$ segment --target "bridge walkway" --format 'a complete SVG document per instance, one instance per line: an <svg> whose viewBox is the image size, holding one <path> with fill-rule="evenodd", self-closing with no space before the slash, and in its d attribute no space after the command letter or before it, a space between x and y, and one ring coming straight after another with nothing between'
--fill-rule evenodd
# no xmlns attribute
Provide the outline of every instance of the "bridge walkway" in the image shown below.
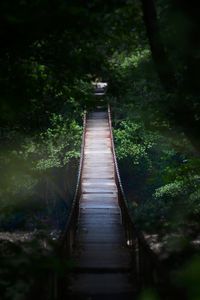
<svg viewBox="0 0 200 300"><path fill-rule="evenodd" d="M86 122L86 128L83 167L81 182L81 196L79 204L79 211L78 230L76 236L75 250L73 254L73 259L76 266L72 279L70 288L72 299L77 299L81 294L81 299L107 299L113 296L113 299L129 299L133 293L133 279L131 275L131 254L127 246L121 218L121 213L118 201L118 192L115 179L114 161L112 149L111 134L109 125L108 112L89 112Z"/></svg>

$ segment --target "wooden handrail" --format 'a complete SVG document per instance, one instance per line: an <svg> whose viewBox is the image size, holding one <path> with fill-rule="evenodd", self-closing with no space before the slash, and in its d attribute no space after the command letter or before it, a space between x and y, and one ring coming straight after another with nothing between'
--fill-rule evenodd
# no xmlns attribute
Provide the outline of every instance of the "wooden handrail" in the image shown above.
<svg viewBox="0 0 200 300"><path fill-rule="evenodd" d="M110 105L108 105L108 112L109 124L111 139L111 147L113 155L114 160L115 174L115 178L118 189L119 196L118 199L120 207L122 211L122 217L123 223L126 227L126 220L128 219L132 224L134 227L134 222L129 207L130 209L128 202L126 198L122 184L120 175L119 170L118 164L116 156L115 148L113 135L112 124L111 114ZM131 244L127 237L127 242L129 241L128 246L131 246Z"/></svg>
<svg viewBox="0 0 200 300"><path fill-rule="evenodd" d="M133 216L131 212L131 208L126 197L121 180L115 149L113 134L112 125L111 112L110 105L108 105L108 111L109 123L111 139L111 146L114 160L115 174L115 178L118 190L118 199L121 210L122 216L122 222L124 226L126 238L127 246L133 250L133 256L134 266L139 285L145 285L146 283L157 284L159 281L159 284L165 283L169 280L168 277L168 273L161 263L157 254L153 251L148 243L145 238L144 233L138 229L134 221Z"/></svg>
<svg viewBox="0 0 200 300"><path fill-rule="evenodd" d="M80 158L79 165L76 188L73 200L71 206L70 214L69 215L63 231L59 239L59 247L62 251L64 250L65 251L65 255L70 255L72 251L74 245L76 232L77 228L79 212L79 202L81 194L81 180L83 167L84 159L85 136L86 132L86 118L87 114L85 110L84 112L83 119L83 127L82 140Z"/></svg>

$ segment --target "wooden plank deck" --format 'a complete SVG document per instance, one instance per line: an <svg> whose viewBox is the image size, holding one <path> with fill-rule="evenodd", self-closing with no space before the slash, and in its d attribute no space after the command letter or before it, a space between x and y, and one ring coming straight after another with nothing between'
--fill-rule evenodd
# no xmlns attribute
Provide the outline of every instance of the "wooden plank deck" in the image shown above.
<svg viewBox="0 0 200 300"><path fill-rule="evenodd" d="M118 202L118 193L114 177L114 164L111 146L111 140L108 120L108 116L106 112L95 112L89 114L86 127L86 136L84 154L84 161L82 179L82 195L80 201L80 212L77 236L76 247L73 257L76 265L77 271L72 280L71 285L71 293L76 298L77 295L85 296L85 299L94 299L86 297L97 295L123 295L133 292L133 284L130 277L131 259L130 253L127 247L121 219L121 214Z"/></svg>

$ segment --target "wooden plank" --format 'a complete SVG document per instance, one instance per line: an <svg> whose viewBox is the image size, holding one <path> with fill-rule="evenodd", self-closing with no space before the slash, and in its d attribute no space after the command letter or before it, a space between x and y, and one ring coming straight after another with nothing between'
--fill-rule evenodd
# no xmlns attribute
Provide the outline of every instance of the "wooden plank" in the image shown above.
<svg viewBox="0 0 200 300"><path fill-rule="evenodd" d="M99 164L97 168L98 171L104 170L105 171L107 170L108 172L111 168L112 171L114 170L114 166L112 165L110 168L110 165L103 164ZM93 172L96 170L92 167L94 166L90 166L86 165L82 168L85 170L87 170Z"/></svg>
<svg viewBox="0 0 200 300"><path fill-rule="evenodd" d="M109 149L112 153L111 148L111 144L107 144L95 143L87 143L86 141L85 146L85 150L92 149L97 149L95 150L102 149Z"/></svg>
<svg viewBox="0 0 200 300"><path fill-rule="evenodd" d="M120 216L120 211L119 207L115 207L115 208L111 210L112 209L103 208L99 209L101 208L96 208L86 209L88 210L84 209L80 209L80 219L82 214L83 215L87 214L88 217L95 216L101 216L108 215L110 216L115 214L119 216Z"/></svg>
<svg viewBox="0 0 200 300"><path fill-rule="evenodd" d="M97 208L102 208L106 205L111 205L115 208L118 203L118 199L116 195L117 194L109 193L111 194L106 194L104 195L108 195L104 198L103 199L104 194L99 194L90 193L88 194L83 194L83 198L81 202L81 204L88 205L86 204L90 205L94 204L95 205L99 207ZM95 195L95 197L92 196ZM96 196L99 195L99 197ZM110 195L110 197L107 196ZM90 196L92 197L87 197Z"/></svg>
<svg viewBox="0 0 200 300"><path fill-rule="evenodd" d="M112 179L86 179L88 180L84 179L86 180L83 179L82 184L87 184L85 183L90 184L100 184L115 185L116 187L116 184L114 180Z"/></svg>
<svg viewBox="0 0 200 300"><path fill-rule="evenodd" d="M106 264L108 269L130 269L131 261L131 259L129 255L127 255L127 249L123 247L118 246L117 248L115 244L109 244L103 243L105 244L92 243L94 244L90 244L85 247L84 246L79 248L79 254L73 257L75 263L79 268L83 268L92 269L92 268L99 269L104 269Z"/></svg>
<svg viewBox="0 0 200 300"><path fill-rule="evenodd" d="M85 166L92 165L92 164L95 165L103 165L107 166L111 165L113 168L114 164L113 160L111 156L113 155L109 154L101 155L96 154L98 155L92 155L94 154L89 155L85 154L84 157L85 162L84 163Z"/></svg>
<svg viewBox="0 0 200 300"><path fill-rule="evenodd" d="M89 244L91 243L112 244L120 245L124 243L125 242L123 237L121 233L119 231L115 232L108 232L104 231L106 232L100 233L96 232L95 234L91 234L84 232L78 232L78 239L77 237L78 244ZM101 252L101 249L98 250Z"/></svg>
<svg viewBox="0 0 200 300"><path fill-rule="evenodd" d="M105 209L105 208L109 209L112 209L116 207L116 205L114 204L108 204L110 203L106 204L102 204L101 207L99 204L95 203L83 203L83 202L80 204L80 208L87 209L95 208L98 209L102 209L100 208Z"/></svg>
<svg viewBox="0 0 200 300"><path fill-rule="evenodd" d="M79 222L80 227L81 226L84 226L90 224L92 227L96 225L97 224L101 224L102 227L106 227L111 225L109 224L121 224L120 212L116 213L114 210L113 214L111 210L110 209L110 213L107 213L103 215L101 214L96 213L95 215L91 215L91 213L86 210L85 211L80 217Z"/></svg>
<svg viewBox="0 0 200 300"><path fill-rule="evenodd" d="M98 131L103 132L101 131L106 132L104 131L108 132L109 130L109 126L108 125L104 126L101 125L97 127L95 127L91 125L92 126L87 126L86 129L86 131L96 132L96 131L100 132Z"/></svg>
<svg viewBox="0 0 200 300"><path fill-rule="evenodd" d="M110 169L110 166L109 166L100 165L95 168L95 169L92 167L90 167L86 166L82 169L87 172L93 172L91 173L96 172L104 172L109 171L114 172L114 168L111 167Z"/></svg>
<svg viewBox="0 0 200 300"><path fill-rule="evenodd" d="M73 284L71 287L72 293L75 294L79 293L84 296L85 295L89 295L93 296L98 295L116 295L111 299L115 299L118 300L117 295L122 295L124 292L125 296L125 297L121 296L120 299L125 299L123 300L131 299L135 299L131 297L127 299L126 295L129 293L133 293L133 290L131 282L131 278L129 274L117 273L104 274L92 273L85 273L84 276L81 274L74 275L74 279ZM97 298L100 299L102 298Z"/></svg>
<svg viewBox="0 0 200 300"><path fill-rule="evenodd" d="M101 202L107 201L107 199L111 199L116 200L117 197L112 195L113 194L103 194L105 193L101 194L97 193L98 194L83 194L81 198L81 202L83 200L90 200L95 199L93 200L97 201L101 200Z"/></svg>
<svg viewBox="0 0 200 300"><path fill-rule="evenodd" d="M89 187L104 188L104 187L111 188L111 191L114 187L116 190L116 185L114 181L113 183L113 179L95 179L89 178L91 179L83 179L82 187L84 188L85 187Z"/></svg>
<svg viewBox="0 0 200 300"><path fill-rule="evenodd" d="M87 137L89 138L94 136L96 138L100 137L103 138L109 138L110 136L110 132L106 130L102 131L98 131L100 132L94 131L86 131L86 139Z"/></svg>
<svg viewBox="0 0 200 300"><path fill-rule="evenodd" d="M110 134L110 131L108 129L102 130L95 130L87 129L86 132L86 139L89 139L87 138L94 135L96 139L97 136L97 138L102 136L105 137L109 138Z"/></svg>
<svg viewBox="0 0 200 300"><path fill-rule="evenodd" d="M99 187L94 186L92 187L83 187L82 189L82 193L112 193L117 194L117 191L115 187L113 187L113 189L110 187L105 186L103 187L97 188Z"/></svg>
<svg viewBox="0 0 200 300"><path fill-rule="evenodd" d="M112 174L83 174L82 177L84 179L114 179L114 175Z"/></svg>
<svg viewBox="0 0 200 300"><path fill-rule="evenodd" d="M104 144L111 145L111 142L109 137L105 138L97 137L90 137L90 139L86 139L85 142L85 144L94 144L92 145L96 144L94 145Z"/></svg>
<svg viewBox="0 0 200 300"><path fill-rule="evenodd" d="M91 159L91 157L89 158L85 156L84 155L84 159L85 161L87 158L87 162L85 162L85 165L90 166L94 165L93 166L95 167L97 165L102 165L103 162L106 165L112 164L113 167L114 163L113 160L109 157L97 157L99 158L95 157L97 158L93 157Z"/></svg>
<svg viewBox="0 0 200 300"><path fill-rule="evenodd" d="M97 138L93 138L87 139L85 140L85 144L91 144L100 145L98 144L105 145L109 145L107 144L111 145L111 143L110 138L99 138L95 137Z"/></svg>
<svg viewBox="0 0 200 300"><path fill-rule="evenodd" d="M93 159L97 159L96 160L98 159L101 160L105 158L105 159L109 159L108 158L112 161L113 159L111 151L110 153L84 153L84 155L85 159L89 159L87 160L89 161Z"/></svg>
<svg viewBox="0 0 200 300"><path fill-rule="evenodd" d="M92 112L88 114L88 119L94 118L95 120L100 118L104 118L107 119L108 117L108 116L107 112Z"/></svg>
<svg viewBox="0 0 200 300"><path fill-rule="evenodd" d="M105 154L109 154L110 156L111 152L109 149L100 149L96 150L92 149L92 150L85 149L84 153L87 154L95 155L95 157L97 153L99 155L100 154L104 155Z"/></svg>
<svg viewBox="0 0 200 300"><path fill-rule="evenodd" d="M83 170L83 174L92 175L110 175L114 176L114 170L112 169L108 170L110 169L101 169L101 168L100 164L97 168L96 166L96 169L91 170L93 171L89 170L93 167L88 167Z"/></svg>

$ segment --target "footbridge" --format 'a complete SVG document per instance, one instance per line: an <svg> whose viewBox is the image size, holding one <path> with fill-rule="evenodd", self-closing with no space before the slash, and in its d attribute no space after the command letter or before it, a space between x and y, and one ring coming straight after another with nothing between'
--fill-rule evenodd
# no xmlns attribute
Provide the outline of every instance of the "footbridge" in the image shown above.
<svg viewBox="0 0 200 300"><path fill-rule="evenodd" d="M163 270L155 254L150 248L142 233L137 230L132 217L131 210L125 196L121 181L116 157L113 137L111 113L110 106L106 110L99 109L84 114L82 145L79 170L76 191L70 214L64 231L61 238L61 245L62 253L73 261L73 269L69 278L69 299L134 299L138 291L144 286L151 284L156 284L166 279L163 275Z"/></svg>

